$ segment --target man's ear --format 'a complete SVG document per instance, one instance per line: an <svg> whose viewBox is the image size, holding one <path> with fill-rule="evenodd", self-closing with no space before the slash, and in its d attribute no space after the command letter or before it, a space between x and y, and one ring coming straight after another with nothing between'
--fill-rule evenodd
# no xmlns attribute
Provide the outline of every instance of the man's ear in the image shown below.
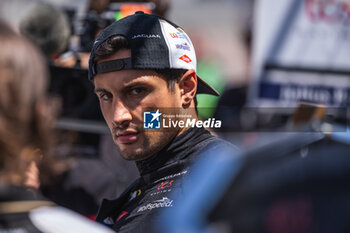
<svg viewBox="0 0 350 233"><path fill-rule="evenodd" d="M196 74L194 70L187 70L182 76L179 81L179 87L181 95L182 105L185 109L186 108L190 107L190 105L195 96L197 89L197 78Z"/></svg>

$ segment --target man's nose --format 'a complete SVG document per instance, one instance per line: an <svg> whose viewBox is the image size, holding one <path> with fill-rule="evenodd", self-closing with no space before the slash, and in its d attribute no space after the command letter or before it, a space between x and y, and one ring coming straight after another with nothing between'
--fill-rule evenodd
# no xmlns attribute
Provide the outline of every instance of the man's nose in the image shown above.
<svg viewBox="0 0 350 233"><path fill-rule="evenodd" d="M132 116L129 110L125 104L119 99L117 99L114 104L113 119L114 123L118 126L122 126L129 123L132 119Z"/></svg>

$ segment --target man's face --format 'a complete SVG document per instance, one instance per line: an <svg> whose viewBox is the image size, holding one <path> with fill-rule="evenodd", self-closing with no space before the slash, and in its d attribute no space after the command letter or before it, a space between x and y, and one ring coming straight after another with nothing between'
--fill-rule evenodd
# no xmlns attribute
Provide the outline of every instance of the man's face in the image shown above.
<svg viewBox="0 0 350 233"><path fill-rule="evenodd" d="M181 108L181 95L178 86L172 91L167 87L167 82L154 71L148 70L122 70L96 75L94 78L95 91L100 101L100 106L104 117L112 134L115 143L118 147L123 157L128 160L143 160L158 152L170 142L179 132L175 130L170 131L160 130L156 130L148 131L143 129L143 111L148 108L156 109L163 108ZM98 62L131 57L130 50L124 49L103 60Z"/></svg>

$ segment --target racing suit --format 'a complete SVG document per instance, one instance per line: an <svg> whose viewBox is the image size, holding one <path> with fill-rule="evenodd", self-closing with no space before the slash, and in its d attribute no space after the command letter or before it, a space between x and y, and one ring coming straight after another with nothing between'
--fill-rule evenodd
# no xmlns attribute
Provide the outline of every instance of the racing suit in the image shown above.
<svg viewBox="0 0 350 233"><path fill-rule="evenodd" d="M105 227L62 207L58 207L53 203L40 198L39 194L26 188L17 186L8 186L0 185L0 233L74 233L110 233L113 231Z"/></svg>
<svg viewBox="0 0 350 233"><path fill-rule="evenodd" d="M160 152L145 160L135 162L140 172L140 177L115 200L110 200L104 199L98 213L96 220L97 221L109 226L117 232L148 232L157 227L157 221L159 221L159 214L160 210L179 204L174 202L171 198L173 192L183 191L181 186L183 179L189 172L189 166L203 151L212 146L229 146L233 148L233 146L227 142L211 135L208 131L202 128L190 128L180 135L176 137L164 148Z"/></svg>

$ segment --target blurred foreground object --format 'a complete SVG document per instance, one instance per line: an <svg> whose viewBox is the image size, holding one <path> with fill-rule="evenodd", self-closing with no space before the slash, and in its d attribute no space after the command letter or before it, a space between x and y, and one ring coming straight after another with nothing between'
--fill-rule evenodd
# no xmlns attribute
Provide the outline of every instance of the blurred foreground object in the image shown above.
<svg viewBox="0 0 350 233"><path fill-rule="evenodd" d="M348 154L350 147L349 131L328 133L310 131L309 133L276 133L274 139L246 150L240 158L218 151L219 158L227 158L218 160L216 156L209 156L200 163L196 168L185 187L192 187L191 195L186 196L186 200L191 200L183 208L169 209L163 220L165 232L210 232L234 232L257 232L276 233L280 232L297 233L307 233L346 232L350 229L350 225L347 220L350 216L350 190L349 186L350 178L350 158ZM237 163L237 158L243 166L237 168ZM320 127L330 129L332 127Z"/></svg>

